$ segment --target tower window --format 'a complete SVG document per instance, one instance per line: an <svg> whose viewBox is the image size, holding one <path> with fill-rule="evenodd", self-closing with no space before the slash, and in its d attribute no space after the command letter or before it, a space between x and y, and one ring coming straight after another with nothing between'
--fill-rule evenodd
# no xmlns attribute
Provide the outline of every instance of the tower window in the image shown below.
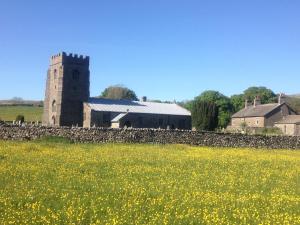
<svg viewBox="0 0 300 225"><path fill-rule="evenodd" d="M54 69L54 79L57 79L57 69Z"/></svg>
<svg viewBox="0 0 300 225"><path fill-rule="evenodd" d="M73 70L72 76L73 80L79 80L79 76L80 74L78 70Z"/></svg>
<svg viewBox="0 0 300 225"><path fill-rule="evenodd" d="M52 105L52 112L56 112L56 102L57 101L53 100Z"/></svg>

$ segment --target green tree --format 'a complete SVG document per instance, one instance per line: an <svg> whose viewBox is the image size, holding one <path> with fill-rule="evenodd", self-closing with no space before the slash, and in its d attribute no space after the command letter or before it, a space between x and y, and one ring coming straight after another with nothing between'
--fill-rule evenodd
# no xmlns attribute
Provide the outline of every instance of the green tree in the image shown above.
<svg viewBox="0 0 300 225"><path fill-rule="evenodd" d="M192 119L193 127L194 127L198 130L207 130L211 131L216 129L214 128L217 128L218 124L218 108L216 104L215 103L199 100L194 100L192 106Z"/></svg>
<svg viewBox="0 0 300 225"><path fill-rule="evenodd" d="M113 85L115 86L110 86L104 90L100 96L99 97L114 99L125 99L137 101L138 99L134 91L126 87L119 85Z"/></svg>
<svg viewBox="0 0 300 225"><path fill-rule="evenodd" d="M250 87L244 91L244 99L249 99L247 100L252 101L254 100L256 96L259 96L261 98L261 102L262 104L273 103L277 101L277 99L276 95L272 90L262 86L258 87Z"/></svg>
<svg viewBox="0 0 300 225"><path fill-rule="evenodd" d="M205 101L215 103L218 108L218 127L225 128L229 124L231 117L231 115L233 111L233 107L229 98L226 96L217 91L209 90L207 91L205 91L200 95L195 98L195 100L200 101Z"/></svg>
<svg viewBox="0 0 300 225"><path fill-rule="evenodd" d="M232 95L230 98L231 103L233 107L233 112L236 112L242 109L245 105L245 101L246 99L250 102L249 103L253 102L256 96L258 96L261 98L261 102L262 104L273 103L277 101L277 98L275 93L271 90L265 87L250 87L244 91L243 94Z"/></svg>
<svg viewBox="0 0 300 225"><path fill-rule="evenodd" d="M237 95L232 95L230 98L231 103L233 107L233 112L236 112L242 109L245 105L245 99L244 94L239 94Z"/></svg>
<svg viewBox="0 0 300 225"><path fill-rule="evenodd" d="M184 100L186 101L177 102L177 104L181 106L190 111L192 110L193 101L191 100Z"/></svg>

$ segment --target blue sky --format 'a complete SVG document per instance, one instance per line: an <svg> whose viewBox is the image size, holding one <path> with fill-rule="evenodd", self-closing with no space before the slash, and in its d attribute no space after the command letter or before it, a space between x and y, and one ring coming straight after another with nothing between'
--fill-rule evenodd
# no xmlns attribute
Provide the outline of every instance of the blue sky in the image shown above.
<svg viewBox="0 0 300 225"><path fill-rule="evenodd" d="M217 1L167 0L119 0L95 1L59 0L44 1L36 0L19 1L13 0L0 0L0 99L7 99L18 96L28 99L43 99L46 75L50 56L62 51L87 55L91 57L90 65L91 75L91 96L99 95L105 87L115 84L122 84L134 90L138 96L147 96L151 99L172 100L180 100L191 99L208 89L218 90L226 95L240 93L249 86L266 86L277 92L300 93L300 1L296 0L250 0L246 1L236 0Z"/></svg>

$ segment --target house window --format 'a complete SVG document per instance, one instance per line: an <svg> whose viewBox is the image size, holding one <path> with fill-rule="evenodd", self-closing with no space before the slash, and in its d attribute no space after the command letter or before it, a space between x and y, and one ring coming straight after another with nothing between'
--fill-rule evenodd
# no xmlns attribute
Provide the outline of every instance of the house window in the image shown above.
<svg viewBox="0 0 300 225"><path fill-rule="evenodd" d="M256 120L256 124L258 125L259 124L259 120Z"/></svg>

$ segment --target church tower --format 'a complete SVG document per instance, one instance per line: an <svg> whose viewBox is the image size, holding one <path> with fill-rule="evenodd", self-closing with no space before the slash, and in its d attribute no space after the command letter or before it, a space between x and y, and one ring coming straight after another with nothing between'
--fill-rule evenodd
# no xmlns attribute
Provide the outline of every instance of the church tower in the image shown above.
<svg viewBox="0 0 300 225"><path fill-rule="evenodd" d="M84 57L70 54L68 55L64 52L51 57L50 64L47 74L46 89L44 105L43 121L43 125L52 126L83 126L83 102L88 101L89 95L89 78L90 74L89 67L89 56Z"/></svg>

